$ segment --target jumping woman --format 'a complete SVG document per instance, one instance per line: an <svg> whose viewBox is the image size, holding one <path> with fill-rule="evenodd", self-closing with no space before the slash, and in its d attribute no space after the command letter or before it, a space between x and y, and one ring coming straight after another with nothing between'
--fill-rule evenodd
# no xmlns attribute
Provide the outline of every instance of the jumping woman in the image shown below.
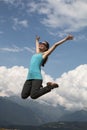
<svg viewBox="0 0 87 130"><path fill-rule="evenodd" d="M22 98L25 99L29 97L29 95L32 99L36 99L41 96L51 91L52 89L60 87L59 86L59 85L55 83L49 82L48 82L46 87L43 87L42 85L43 79L41 73L41 66L45 66L44 65L46 62L49 55L54 51L56 47L60 45L69 40L73 40L73 36L71 35L69 35L62 40L53 44L53 46L49 48L49 43L47 41L41 42L39 42L40 38L39 36L36 36L36 54L33 55L31 59L28 73L27 78L27 80L25 81L21 95Z"/></svg>

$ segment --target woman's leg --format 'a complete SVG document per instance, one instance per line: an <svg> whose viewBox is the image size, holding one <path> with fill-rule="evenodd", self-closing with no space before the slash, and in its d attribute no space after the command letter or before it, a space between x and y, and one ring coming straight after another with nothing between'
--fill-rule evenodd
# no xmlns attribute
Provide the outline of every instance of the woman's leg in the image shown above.
<svg viewBox="0 0 87 130"><path fill-rule="evenodd" d="M35 99L51 91L52 87L51 89L51 86L42 87L42 80L32 80L32 86L30 95L32 99Z"/></svg>
<svg viewBox="0 0 87 130"><path fill-rule="evenodd" d="M31 89L32 85L32 80L26 80L23 87L21 95L22 98L25 99L29 96L30 96Z"/></svg>

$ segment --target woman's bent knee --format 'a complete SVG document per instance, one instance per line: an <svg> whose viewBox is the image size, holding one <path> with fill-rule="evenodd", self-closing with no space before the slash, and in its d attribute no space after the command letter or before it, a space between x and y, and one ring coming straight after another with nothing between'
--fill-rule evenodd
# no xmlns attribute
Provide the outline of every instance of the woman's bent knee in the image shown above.
<svg viewBox="0 0 87 130"><path fill-rule="evenodd" d="M21 98L24 99L28 98L28 96L26 95L21 94Z"/></svg>
<svg viewBox="0 0 87 130"><path fill-rule="evenodd" d="M29 96L33 99L37 99L38 97L35 95L31 95Z"/></svg>

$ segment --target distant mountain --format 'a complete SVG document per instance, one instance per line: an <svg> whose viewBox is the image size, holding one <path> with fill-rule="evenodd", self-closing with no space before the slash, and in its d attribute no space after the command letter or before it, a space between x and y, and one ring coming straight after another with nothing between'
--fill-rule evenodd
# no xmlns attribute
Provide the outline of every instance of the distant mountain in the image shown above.
<svg viewBox="0 0 87 130"><path fill-rule="evenodd" d="M87 130L87 122L53 122L53 123L48 123L48 124L45 124L43 125L43 128L47 128L45 130L55 130L56 129L56 130ZM39 129L42 130L42 129ZM43 130L44 130L44 129Z"/></svg>
<svg viewBox="0 0 87 130"><path fill-rule="evenodd" d="M83 110L79 110L81 111L72 112L74 113L68 114L66 115L61 117L60 120L61 121L72 121L70 122L74 121L78 121L83 122L87 121L87 111Z"/></svg>
<svg viewBox="0 0 87 130"><path fill-rule="evenodd" d="M19 97L13 96L11 97L8 98L8 99L13 101L19 104L28 108L32 109L33 112L35 112L35 114L41 118L44 122L45 123L49 122L53 122L58 121L60 117L64 115L66 112L67 114L71 112L68 111L63 107L59 105L55 106L50 105L43 103L45 102L41 103L37 102L37 100L32 100L29 98L26 100L20 99Z"/></svg>
<svg viewBox="0 0 87 130"><path fill-rule="evenodd" d="M18 125L20 126L15 125L14 127L14 125L10 126L4 127L5 129L3 130L8 130L6 129L13 130L18 130L16 129L21 130L87 130L87 122L51 122L53 123L48 123L43 125L37 126L24 126L20 125L22 126Z"/></svg>
<svg viewBox="0 0 87 130"><path fill-rule="evenodd" d="M19 99L21 98L14 96L16 97L9 97L8 99L13 101L17 103L30 109L32 109L32 110L37 116L37 117L39 116L43 121L43 123L51 122L64 121L87 121L87 111L82 110L80 111L75 111L75 112L67 110L63 107L59 105L58 105L54 107L55 106L45 104L44 102L42 103L37 102L37 100L31 100L28 98L27 100Z"/></svg>
<svg viewBox="0 0 87 130"><path fill-rule="evenodd" d="M22 124L22 126L39 125L44 124L50 122L56 122L60 121L67 122L65 121L69 122L78 121L83 122L87 121L87 111L85 111L83 110L74 112L66 111L65 108L59 105L55 107L53 107L53 106L42 103L37 102L36 100L32 100L28 99L29 100L23 100L17 97L0 97L0 126L12 126L10 125L15 126L16 125L21 126Z"/></svg>
<svg viewBox="0 0 87 130"><path fill-rule="evenodd" d="M38 116L30 109L17 104L18 103L15 103L5 98L1 97L0 98L0 126L11 125L16 125L14 124L19 125L38 125L43 123L43 122L39 116Z"/></svg>

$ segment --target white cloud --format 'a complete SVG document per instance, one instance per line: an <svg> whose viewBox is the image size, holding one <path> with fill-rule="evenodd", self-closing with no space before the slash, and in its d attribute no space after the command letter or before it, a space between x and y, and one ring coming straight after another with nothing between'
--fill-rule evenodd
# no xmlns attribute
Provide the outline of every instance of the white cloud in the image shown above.
<svg viewBox="0 0 87 130"><path fill-rule="evenodd" d="M80 40L81 41L82 40L86 41L85 40L87 41L87 36L85 34L81 34L79 35L73 39L77 41Z"/></svg>
<svg viewBox="0 0 87 130"><path fill-rule="evenodd" d="M15 46L9 47L0 48L0 52L14 52L12 53L20 52L27 51L31 53L35 53L35 49L33 48L25 47L21 48L17 46L13 45Z"/></svg>
<svg viewBox="0 0 87 130"><path fill-rule="evenodd" d="M32 53L35 53L35 49L34 48L24 47L24 50L28 51Z"/></svg>
<svg viewBox="0 0 87 130"><path fill-rule="evenodd" d="M81 65L77 67L77 68L73 70L63 74L60 78L55 80L59 85L60 86L57 90L56 88L53 92L50 92L52 93L45 96L41 98L43 99L41 100L48 101L50 104L55 105L59 104L64 106L68 109L85 109L83 108L87 107L87 100L86 102L87 96L87 64L83 65Z"/></svg>
<svg viewBox="0 0 87 130"><path fill-rule="evenodd" d="M54 1L49 0L45 0L38 3L34 2L32 2L29 4L29 8L30 12L34 12L40 14L38 15L43 15L44 17L41 22L46 26L49 27L53 28L57 28L57 27L64 30L66 32L77 31L87 26L87 1L85 0L81 1L83 0L52 0Z"/></svg>
<svg viewBox="0 0 87 130"><path fill-rule="evenodd" d="M0 68L0 91L1 89L0 95L5 95L9 96L7 95L19 94L22 88L24 81L26 77L27 69L23 68L25 67L19 66L21 67L15 66L11 68L7 68L3 66L1 67Z"/></svg>
<svg viewBox="0 0 87 130"><path fill-rule="evenodd" d="M3 0L4 2L12 4L16 1L14 0Z"/></svg>
<svg viewBox="0 0 87 130"><path fill-rule="evenodd" d="M28 20L23 19L25 20L20 20L17 18L13 18L13 29L16 30L21 28L22 27L27 28L28 26Z"/></svg>
<svg viewBox="0 0 87 130"><path fill-rule="evenodd" d="M24 13L29 12L32 14L32 13L36 13L34 14L39 15L43 17L40 17L40 22L46 26L47 27L53 28L55 29L57 28L65 33L74 32L84 28L87 27L87 0L52 0L42 0L38 2L36 1L30 0L32 1L26 1L26 2L22 0L3 0L3 2L9 5L10 3L10 5L18 7L18 9L22 8L24 11ZM14 23L13 29L16 30L20 26L24 27L28 27L28 21L26 20L20 20L17 18L15 18L13 19Z"/></svg>
<svg viewBox="0 0 87 130"><path fill-rule="evenodd" d="M19 7L19 5L22 9L24 6L24 4L22 0L0 0L7 4L12 5L16 7Z"/></svg>
<svg viewBox="0 0 87 130"><path fill-rule="evenodd" d="M87 64L84 64L79 66L73 70L63 74L60 78L56 79L55 82L59 84L60 87L51 91L51 92L37 99L38 102L45 102L54 106L57 106L55 105L59 104L67 108L67 109L71 109L76 110L83 109L87 108ZM23 67L24 66L15 66L11 68L7 68L3 66L1 66L0 69L0 96L4 96L16 95L20 95L23 85L26 79L28 69ZM46 72L42 71L43 78L44 80L43 85L45 86L47 81L53 81L53 78L45 73Z"/></svg>
<svg viewBox="0 0 87 130"><path fill-rule="evenodd" d="M38 2L36 1L30 0L32 1L25 1L27 2L20 0L3 0L6 4L18 7L18 9L22 8L24 12L24 13L29 12L31 14L35 13L36 15L40 15L40 22L46 26L52 29L57 29L65 33L68 33L78 31L83 28L87 27L87 1L85 0L52 0L42 0ZM16 30L20 28L18 27L28 27L28 21L26 20L20 20L17 18L15 18L13 19L14 23L13 29Z"/></svg>
<svg viewBox="0 0 87 130"><path fill-rule="evenodd" d="M3 52L19 52L23 50L17 47L12 47L8 48L6 47L4 48L0 48L0 51Z"/></svg>

